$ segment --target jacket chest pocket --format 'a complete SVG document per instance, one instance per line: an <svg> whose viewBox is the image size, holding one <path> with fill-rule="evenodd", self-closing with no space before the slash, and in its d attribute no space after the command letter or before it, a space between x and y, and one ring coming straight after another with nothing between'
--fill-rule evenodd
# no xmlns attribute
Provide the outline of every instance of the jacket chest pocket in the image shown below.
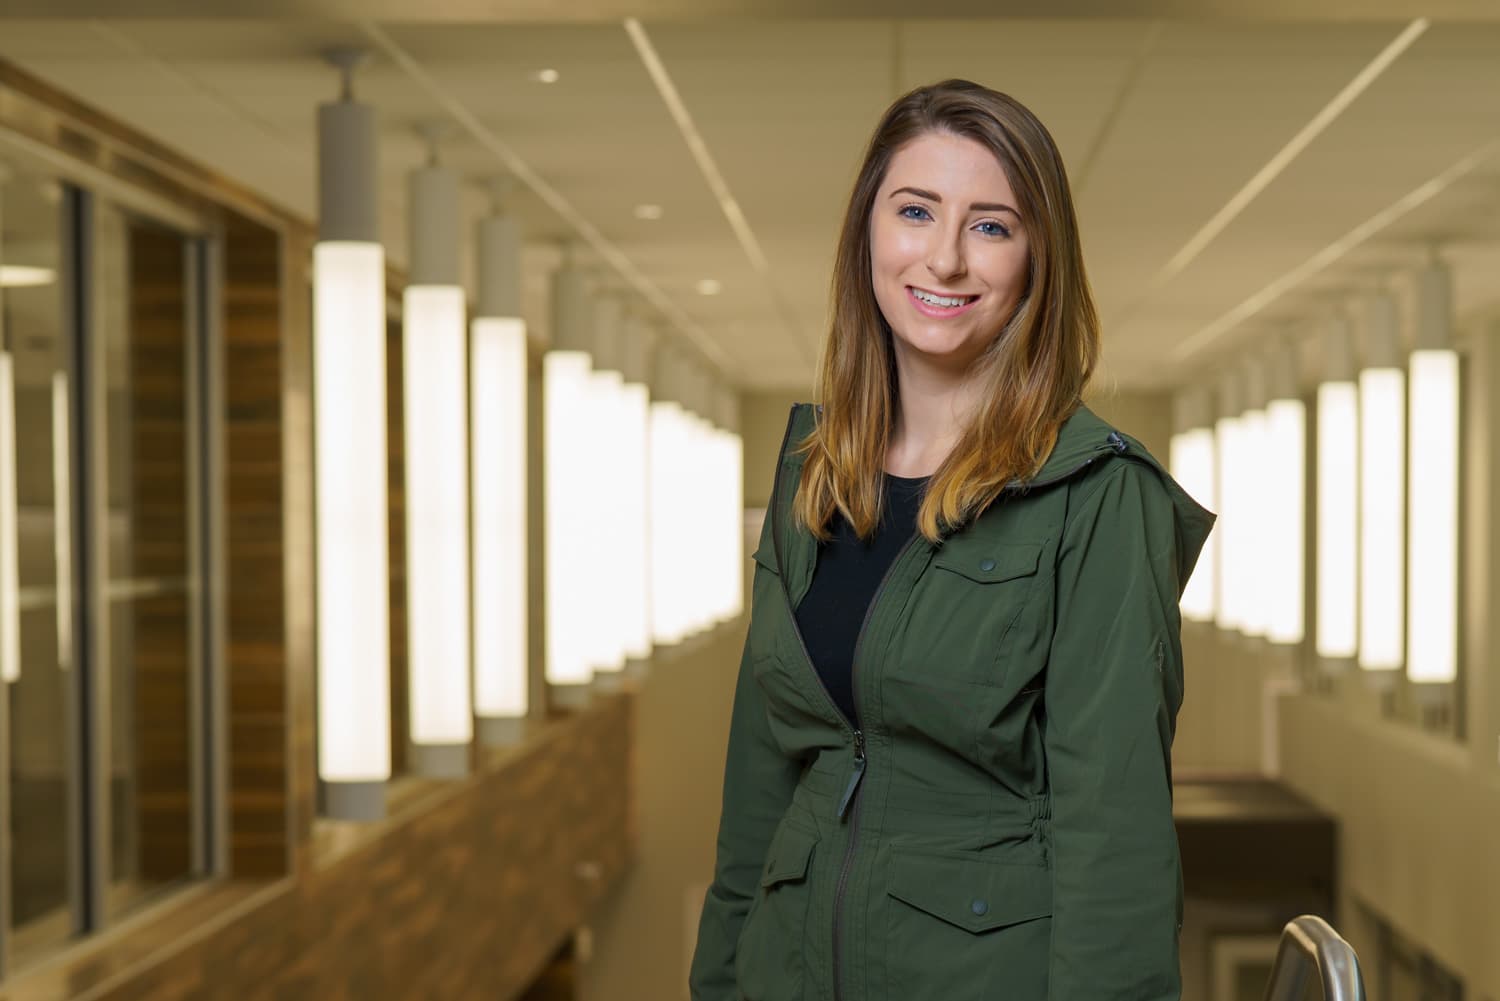
<svg viewBox="0 0 1500 1001"><path fill-rule="evenodd" d="M908 652L898 669L910 673L995 686L1003 684L1002 658L1014 627L1033 598L1038 583L1044 542L1006 542L982 544L948 544L934 558L914 593L908 631Z"/></svg>
<svg viewBox="0 0 1500 1001"><path fill-rule="evenodd" d="M735 954L735 969L739 996L746 1001L797 1001L804 997L804 973L809 953L804 942L810 895L808 884L810 865L819 834L783 820L771 841L757 891L743 926Z"/></svg>

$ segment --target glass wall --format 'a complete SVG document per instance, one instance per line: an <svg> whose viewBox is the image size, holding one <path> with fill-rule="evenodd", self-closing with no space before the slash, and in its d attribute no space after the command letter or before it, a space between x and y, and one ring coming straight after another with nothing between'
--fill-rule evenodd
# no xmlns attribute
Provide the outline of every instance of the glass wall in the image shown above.
<svg viewBox="0 0 1500 1001"><path fill-rule="evenodd" d="M155 890L191 876L201 865L195 854L195 816L201 813L194 768L200 609L195 577L196 451L192 446L191 244L178 233L101 204L96 217L94 294L104 433L101 441L107 545L98 562L107 616L101 668L107 665L110 881L107 910L113 915Z"/></svg>
<svg viewBox="0 0 1500 1001"><path fill-rule="evenodd" d="M0 810L10 858L0 889L0 977L81 935L97 931L165 890L209 872L210 783L205 625L202 453L205 242L77 188L0 161L0 339L0 481L0 662L5 676Z"/></svg>
<svg viewBox="0 0 1500 1001"><path fill-rule="evenodd" d="M6 667L8 790L10 953L18 961L70 939L80 927L75 902L80 870L76 842L79 832L80 764L71 735L76 732L73 560L75 542L70 503L76 458L68 413L73 393L67 261L70 256L63 191L55 182L0 164L0 334L6 351L0 405L12 409L0 447L0 481L14 497L0 497L0 544L14 562L14 599L6 593L0 633L9 633ZM9 592L13 582L0 577L0 586Z"/></svg>

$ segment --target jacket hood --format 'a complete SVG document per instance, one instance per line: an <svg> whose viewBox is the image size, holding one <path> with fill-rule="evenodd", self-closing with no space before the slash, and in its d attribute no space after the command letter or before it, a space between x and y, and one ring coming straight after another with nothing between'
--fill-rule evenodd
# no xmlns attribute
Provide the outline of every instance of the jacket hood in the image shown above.
<svg viewBox="0 0 1500 1001"><path fill-rule="evenodd" d="M1171 500L1178 542L1179 586L1184 588L1218 516L1202 506L1172 477L1167 469L1136 439L1115 429L1082 404L1062 425L1052 452L1034 478L1015 484L1022 491L1036 489L1072 478L1099 462L1121 460L1140 462L1154 471Z"/></svg>

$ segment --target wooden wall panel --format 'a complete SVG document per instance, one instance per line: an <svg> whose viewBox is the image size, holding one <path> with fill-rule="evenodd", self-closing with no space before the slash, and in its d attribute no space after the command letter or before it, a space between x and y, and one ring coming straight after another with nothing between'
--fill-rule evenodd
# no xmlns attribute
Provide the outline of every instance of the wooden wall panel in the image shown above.
<svg viewBox="0 0 1500 1001"><path fill-rule="evenodd" d="M404 419L404 372L402 346L402 319L393 311L388 313L386 326L388 518L389 600L389 663L392 773L397 776L405 774L409 739L409 678L407 652L407 608Z"/></svg>
<svg viewBox="0 0 1500 1001"><path fill-rule="evenodd" d="M111 415L119 422L109 431L110 508L124 517L125 533L111 542L111 579L191 581L189 497L187 291L184 239L177 233L140 224L128 220L128 313L126 327L111 334L123 341L124 372L106 373ZM115 821L134 834L122 844L123 829L117 827L114 880L137 879L148 884L180 879L192 872L193 801L190 726L193 654L190 629L196 606L185 588L175 593L111 600L117 624L129 623L128 631L112 634L110 646L116 694L128 698L131 727L133 796L122 800L130 814Z"/></svg>
<svg viewBox="0 0 1500 1001"><path fill-rule="evenodd" d="M285 610L286 562L284 555L282 287L281 239L273 230L237 216L226 218L223 263L224 476L224 531L227 561L225 607L229 824L229 870L236 877L273 877L289 871L288 651Z"/></svg>
<svg viewBox="0 0 1500 1001"><path fill-rule="evenodd" d="M161 960L131 963L105 956L76 966L71 980L55 969L0 990L2 1001L36 1001L88 992L89 1001L367 1001L432 998L454 1001L504 1001L524 996L553 964L559 951L631 864L637 852L632 745L636 695L628 689L596 700L587 710L540 724L519 748L492 757L473 778L457 783L423 783L430 791L395 817L374 825L321 822L318 839L325 858L227 920L145 931L168 945ZM551 969L548 991L531 998L561 998L565 976Z"/></svg>

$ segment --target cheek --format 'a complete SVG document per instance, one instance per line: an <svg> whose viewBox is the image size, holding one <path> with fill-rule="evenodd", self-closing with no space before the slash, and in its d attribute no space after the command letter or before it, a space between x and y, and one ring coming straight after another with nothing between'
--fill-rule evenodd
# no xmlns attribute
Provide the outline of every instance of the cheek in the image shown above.
<svg viewBox="0 0 1500 1001"><path fill-rule="evenodd" d="M1025 288L1030 263L1028 252L1024 246L1013 244L995 248L996 252L985 259L984 266L986 282L990 287L1003 292L1008 299L1018 297Z"/></svg>
<svg viewBox="0 0 1500 1001"><path fill-rule="evenodd" d="M910 229L877 226L872 228L871 239L871 258L874 277L878 280L883 276L903 270L922 257L922 246L921 237Z"/></svg>

